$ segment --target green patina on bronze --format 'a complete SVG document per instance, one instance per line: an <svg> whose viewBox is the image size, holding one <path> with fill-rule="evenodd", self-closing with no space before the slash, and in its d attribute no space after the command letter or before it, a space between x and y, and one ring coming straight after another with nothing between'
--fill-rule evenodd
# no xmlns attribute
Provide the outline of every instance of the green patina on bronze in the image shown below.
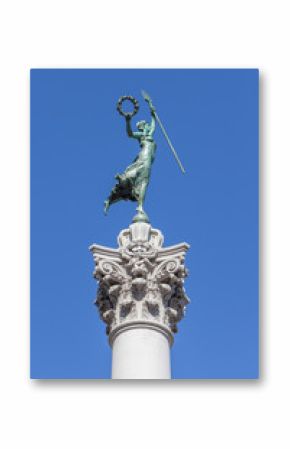
<svg viewBox="0 0 290 449"><path fill-rule="evenodd" d="M147 188L149 183L152 165L154 161L156 149L156 144L153 137L157 120L170 147L182 171L184 172L183 167L176 153L158 116L150 98L145 92L142 92L144 99L149 105L151 116L150 124L143 120L136 123L138 131L133 131L131 125L131 118L138 112L139 106L137 100L130 96L124 96L120 98L117 105L117 110L126 118L126 129L128 136L138 140L140 147L139 153L132 163L126 169L122 174L118 174L114 177L117 181L110 194L105 202L104 212L107 213L110 205L121 200L129 200L138 202L137 213L133 219L133 222L149 222L148 216L144 210L144 202ZM122 110L122 103L126 100L132 101L134 107L134 111L129 113Z"/></svg>

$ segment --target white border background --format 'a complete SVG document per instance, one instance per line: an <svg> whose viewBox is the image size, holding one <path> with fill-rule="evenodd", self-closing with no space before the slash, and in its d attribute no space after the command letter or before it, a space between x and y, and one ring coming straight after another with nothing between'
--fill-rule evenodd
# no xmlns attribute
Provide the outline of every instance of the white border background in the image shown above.
<svg viewBox="0 0 290 449"><path fill-rule="evenodd" d="M252 0L234 1L216 0L165 2L159 1L62 1L3 0L0 7L1 63L0 103L1 193L1 296L0 332L1 342L1 445L4 449L23 447L32 449L117 447L126 449L156 447L191 447L201 449L237 449L265 447L289 448L289 424L289 318L290 314L289 275L289 172L290 168L289 127L289 42L290 36L288 2L280 0L274 2ZM259 67L261 77L261 381L177 381L166 383L115 383L108 381L29 381L29 68L34 67L117 67Z"/></svg>

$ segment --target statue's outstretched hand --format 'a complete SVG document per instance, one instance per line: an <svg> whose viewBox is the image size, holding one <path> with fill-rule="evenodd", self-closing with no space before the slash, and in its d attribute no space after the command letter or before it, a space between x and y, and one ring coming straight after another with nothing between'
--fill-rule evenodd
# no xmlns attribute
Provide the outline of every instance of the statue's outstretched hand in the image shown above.
<svg viewBox="0 0 290 449"><path fill-rule="evenodd" d="M148 104L151 112L153 114L155 113L155 109L151 101L151 99L145 98L145 100Z"/></svg>

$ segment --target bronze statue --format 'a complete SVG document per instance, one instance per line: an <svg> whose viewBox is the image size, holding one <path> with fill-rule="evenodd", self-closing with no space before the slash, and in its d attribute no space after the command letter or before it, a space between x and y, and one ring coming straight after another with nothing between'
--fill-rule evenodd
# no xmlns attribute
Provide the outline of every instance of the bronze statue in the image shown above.
<svg viewBox="0 0 290 449"><path fill-rule="evenodd" d="M154 161L156 149L156 144L153 137L157 120L173 153L183 173L184 169L175 151L159 118L148 94L142 92L144 98L149 106L151 114L151 122L149 123L143 120L136 123L138 131L132 131L131 122L132 117L138 112L139 108L137 100L131 96L124 96L120 98L117 105L117 109L121 115L125 117L126 121L126 128L128 136L138 140L140 147L140 151L138 155L122 174L117 174L115 178L117 182L106 201L104 211L107 212L111 204L115 203L121 200L129 200L138 202L137 215L133 218L133 222L149 222L148 216L143 209L146 192L150 177L151 171L151 167ZM125 100L132 102L134 106L133 112L123 112L122 105Z"/></svg>

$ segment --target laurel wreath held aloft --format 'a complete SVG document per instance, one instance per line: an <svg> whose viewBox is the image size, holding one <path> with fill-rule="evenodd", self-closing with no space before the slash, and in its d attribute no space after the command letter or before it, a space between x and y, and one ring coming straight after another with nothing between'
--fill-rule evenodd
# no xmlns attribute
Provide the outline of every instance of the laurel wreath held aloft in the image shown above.
<svg viewBox="0 0 290 449"><path fill-rule="evenodd" d="M139 105L137 100L132 96L126 95L128 96L122 96L118 101L117 105L117 109L120 114L126 118L131 118L137 113L139 109ZM124 101L129 101L133 104L134 108L135 109L131 112L124 112L122 109L122 105Z"/></svg>

